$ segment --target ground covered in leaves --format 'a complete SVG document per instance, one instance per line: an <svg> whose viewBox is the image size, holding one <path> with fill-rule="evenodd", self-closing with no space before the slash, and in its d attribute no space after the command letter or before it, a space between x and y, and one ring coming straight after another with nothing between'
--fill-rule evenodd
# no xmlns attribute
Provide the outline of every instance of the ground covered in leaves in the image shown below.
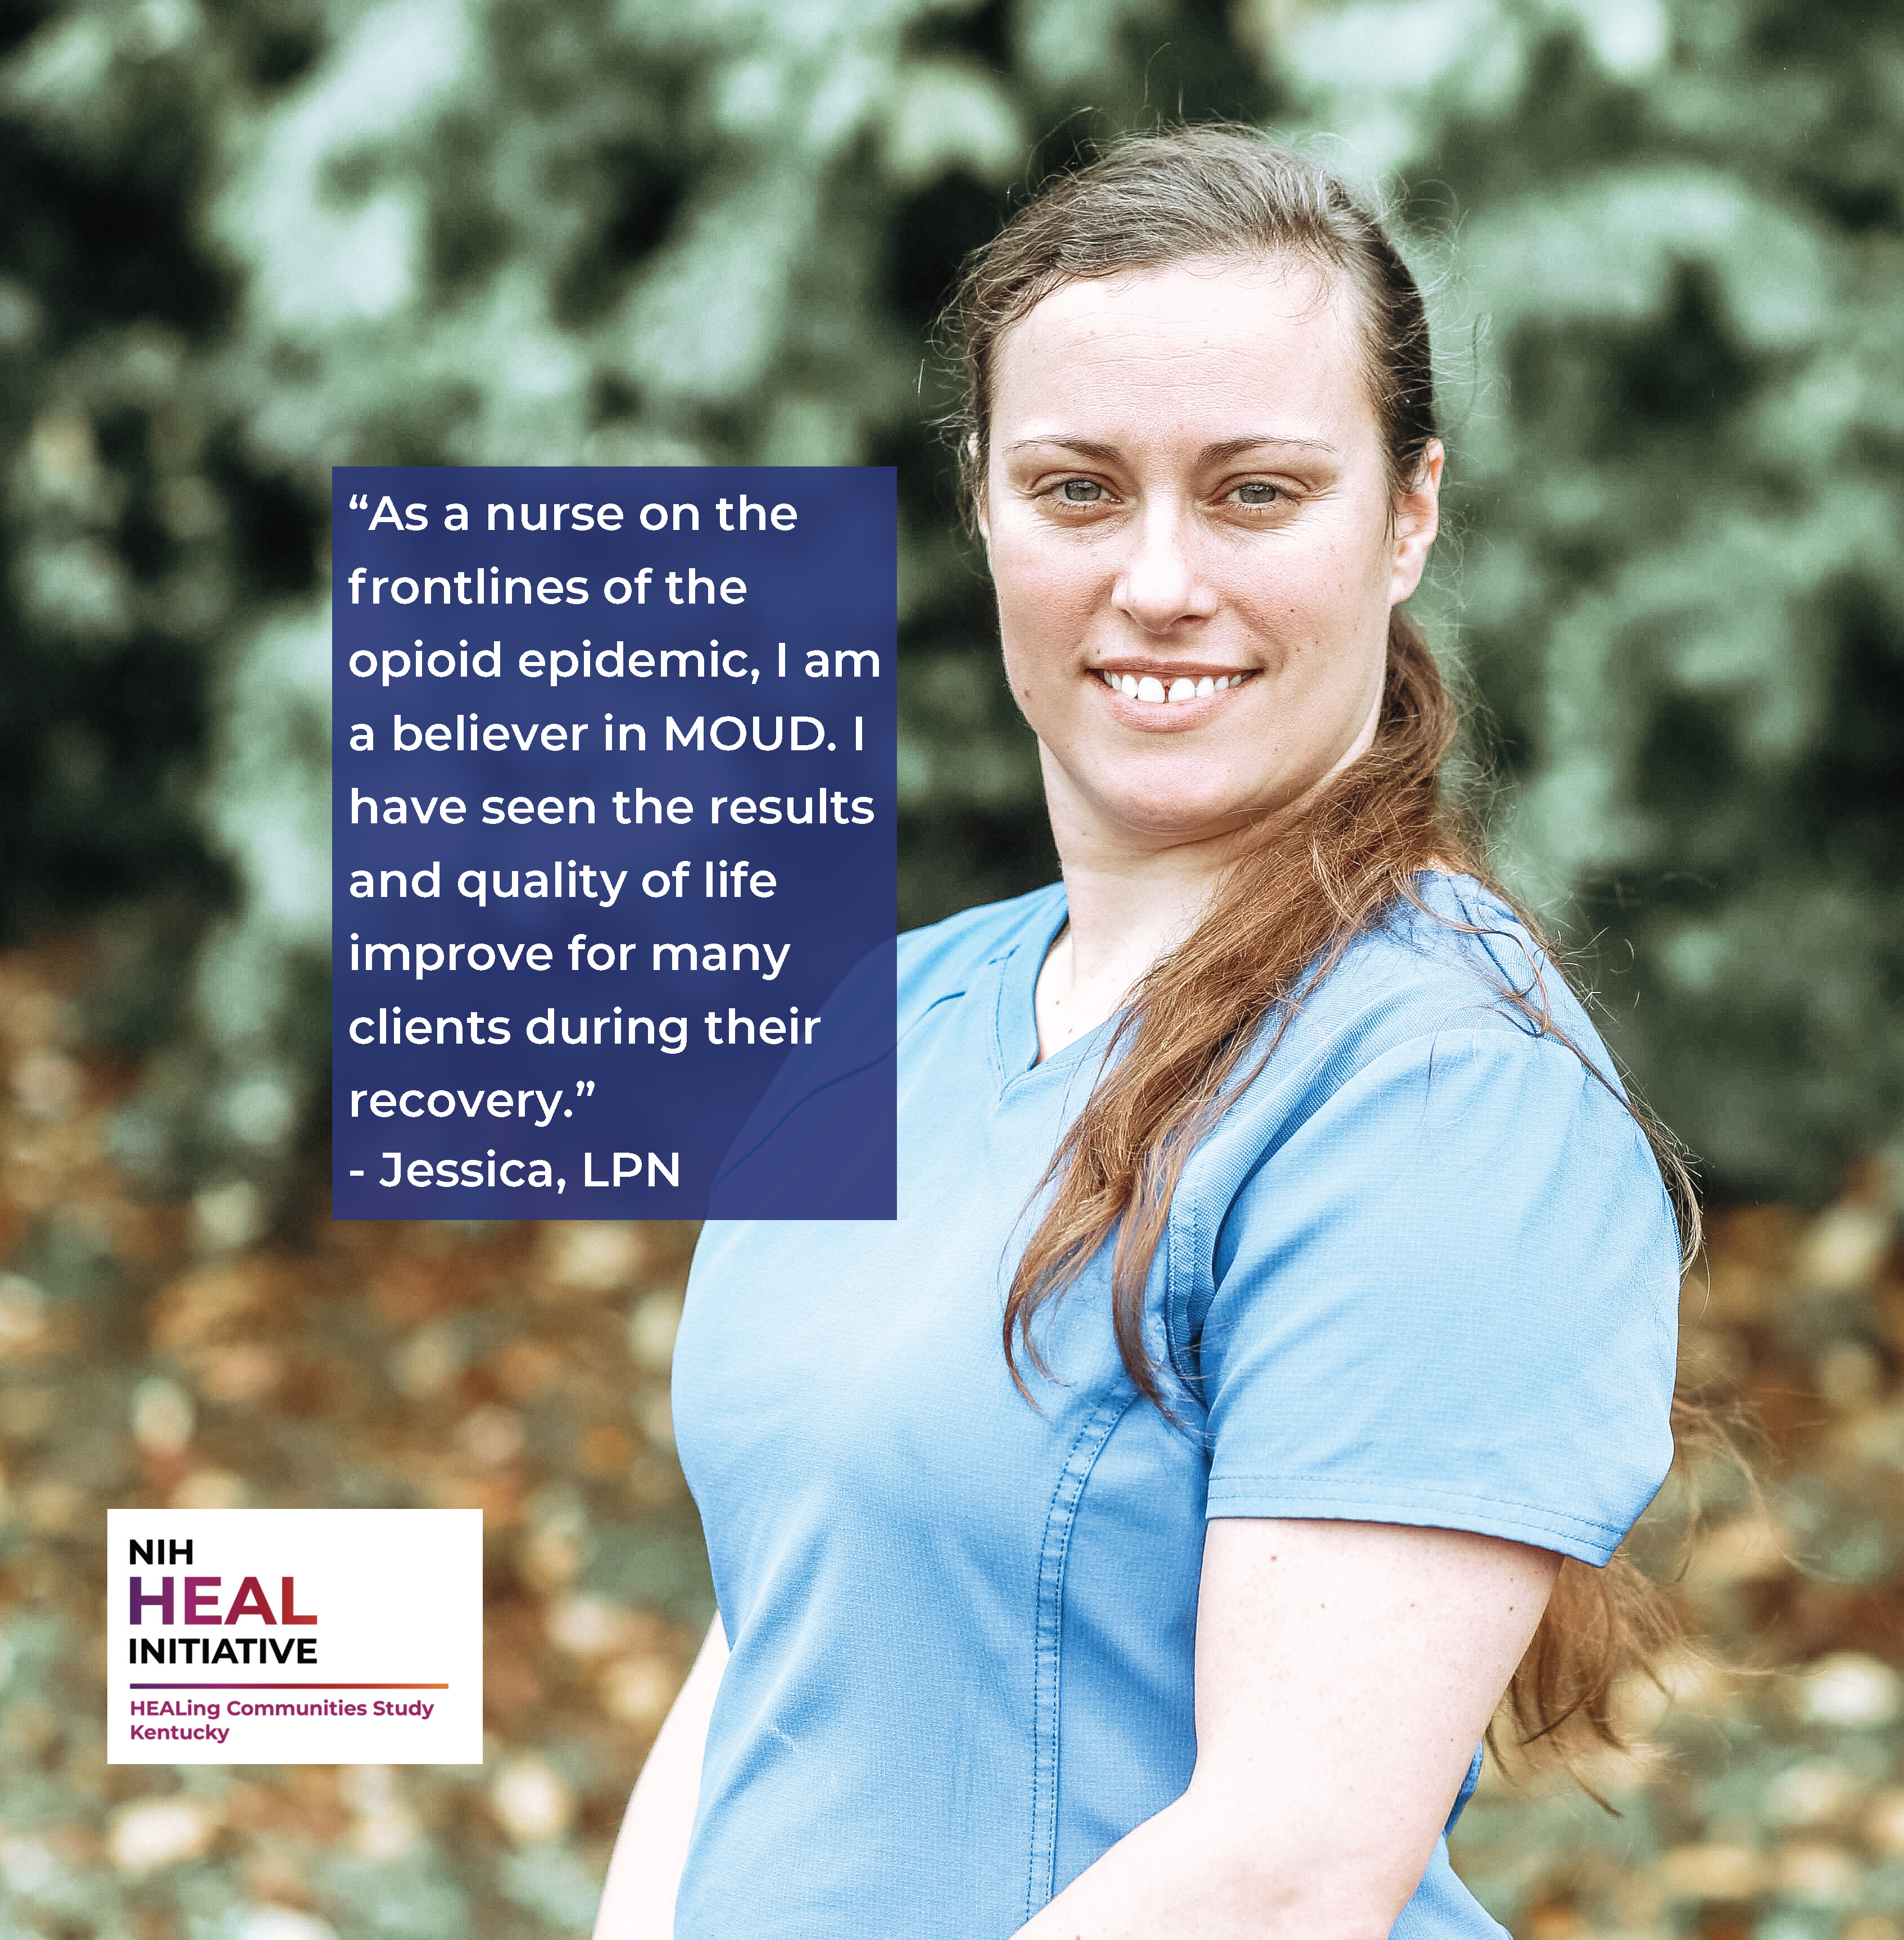
<svg viewBox="0 0 1904 1940"><path fill-rule="evenodd" d="M243 1181L209 1186L188 1205L148 1203L112 1162L114 1112L135 1077L75 1041L78 962L48 954L0 958L0 1940L561 1940L587 1933L622 1803L712 1609L697 1527L670 1444L666 1378L692 1231L663 1225L344 1225L270 1230L258 1196ZM1618 1817L1552 1780L1512 1783L1492 1767L1457 1835L1457 1864L1523 1940L1606 1935L1805 1940L1904 1940L1904 1281L1885 1181L1875 1169L1818 1216L1765 1207L1720 1215L1686 1299L1688 1360L1713 1395L1744 1399L1762 1423L1759 1497L1718 1471L1705 1478L1710 1520L1686 1549L1682 1500L1669 1488L1643 1539L1649 1563L1671 1569L1701 1645L1674 1660L1664 1691L1628 1694L1637 1749L1589 1773ZM107 1767L103 1751L103 1531L108 1505L478 1505L486 1516L487 1756L480 1768Z"/></svg>

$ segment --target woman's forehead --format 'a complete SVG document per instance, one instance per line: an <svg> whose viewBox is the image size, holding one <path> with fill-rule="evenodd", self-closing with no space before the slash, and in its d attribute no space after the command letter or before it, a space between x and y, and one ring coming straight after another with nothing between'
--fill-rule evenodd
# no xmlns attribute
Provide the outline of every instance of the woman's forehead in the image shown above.
<svg viewBox="0 0 1904 1940"><path fill-rule="evenodd" d="M1365 411L1353 322L1342 279L1299 258L1200 258L1156 269L1133 270L1061 285L1004 335L994 365L993 415L1042 416L1052 406L1066 410L1222 409L1231 406L1295 407L1334 416Z"/></svg>
<svg viewBox="0 0 1904 1940"><path fill-rule="evenodd" d="M1089 304L1095 297L1127 301L1149 289L1174 293L1184 304L1195 307L1200 290L1211 301L1221 301L1228 291L1283 292L1298 305L1320 308L1332 299L1341 276L1332 266L1294 251L1194 255L1155 264L1131 264L1098 275L1069 278L1056 285L1033 309Z"/></svg>

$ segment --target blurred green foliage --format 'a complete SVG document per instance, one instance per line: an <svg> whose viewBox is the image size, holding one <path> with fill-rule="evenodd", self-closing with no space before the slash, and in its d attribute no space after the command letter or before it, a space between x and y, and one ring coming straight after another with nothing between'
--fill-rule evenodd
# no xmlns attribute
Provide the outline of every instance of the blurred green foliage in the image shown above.
<svg viewBox="0 0 1904 1940"><path fill-rule="evenodd" d="M1512 880L1588 955L1622 1051L1726 1191L1823 1191L1848 1153L1896 1138L1904 1091L1899 822L1904 788L1904 598L1899 561L1904 20L1869 0L71 0L0 12L0 432L10 508L0 607L0 922L14 937L84 920L106 950L97 1029L151 1062L121 1149L161 1179L277 1170L323 1124L328 467L336 462L896 462L902 472L904 920L1027 886L1051 871L1030 743L997 676L985 582L957 526L934 421L947 401L927 330L961 253L992 231L1013 193L1094 139L1161 119L1227 114L1315 137L1350 175L1387 188L1439 293L1460 533L1430 596L1444 642L1472 671L1494 728L1500 854Z"/></svg>

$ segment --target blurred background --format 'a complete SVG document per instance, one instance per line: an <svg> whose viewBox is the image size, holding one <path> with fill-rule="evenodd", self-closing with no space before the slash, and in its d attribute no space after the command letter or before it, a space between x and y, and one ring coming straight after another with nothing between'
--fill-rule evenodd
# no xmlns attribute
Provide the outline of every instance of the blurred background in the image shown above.
<svg viewBox="0 0 1904 1940"><path fill-rule="evenodd" d="M326 1207L328 468L333 463L896 463L902 501L902 920L916 923L1051 877L1031 746L997 674L985 581L955 522L930 326L960 258L1043 171L1121 130L1220 114L1294 133L1390 200L1439 319L1454 518L1420 606L1478 702L1466 776L1489 813L1501 870L1570 949L1618 1054L1698 1157L1713 1225L1686 1301L1687 1364L1712 1396L1756 1411L1762 1496L1715 1472L1700 1527L1671 1487L1637 1539L1704 1641L1626 1703L1636 1749L1591 1774L1616 1817L1563 1784L1491 1774L1460 1834L1457 1863L1516 1935L1899 1940L1904 1923L1904 1266L1896 1246L1904 1068L1904 14L1875 0L5 0L0 32L0 1940L563 1940L587 1932L621 1803L712 1608L697 1524L671 1451L665 1386L692 1229L658 1225L337 1225ZM106 1505L480 1505L488 1541L490 1755L481 1770L105 1767L100 1566Z"/></svg>

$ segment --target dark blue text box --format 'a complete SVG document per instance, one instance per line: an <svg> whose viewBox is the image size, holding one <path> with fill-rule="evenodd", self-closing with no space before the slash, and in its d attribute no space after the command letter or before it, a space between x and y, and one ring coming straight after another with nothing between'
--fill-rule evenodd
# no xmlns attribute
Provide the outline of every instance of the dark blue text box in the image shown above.
<svg viewBox="0 0 1904 1940"><path fill-rule="evenodd" d="M334 473L334 1210L346 1218L662 1217L733 1216L892 1217L892 945L896 918L896 482L889 468L340 468Z"/></svg>

